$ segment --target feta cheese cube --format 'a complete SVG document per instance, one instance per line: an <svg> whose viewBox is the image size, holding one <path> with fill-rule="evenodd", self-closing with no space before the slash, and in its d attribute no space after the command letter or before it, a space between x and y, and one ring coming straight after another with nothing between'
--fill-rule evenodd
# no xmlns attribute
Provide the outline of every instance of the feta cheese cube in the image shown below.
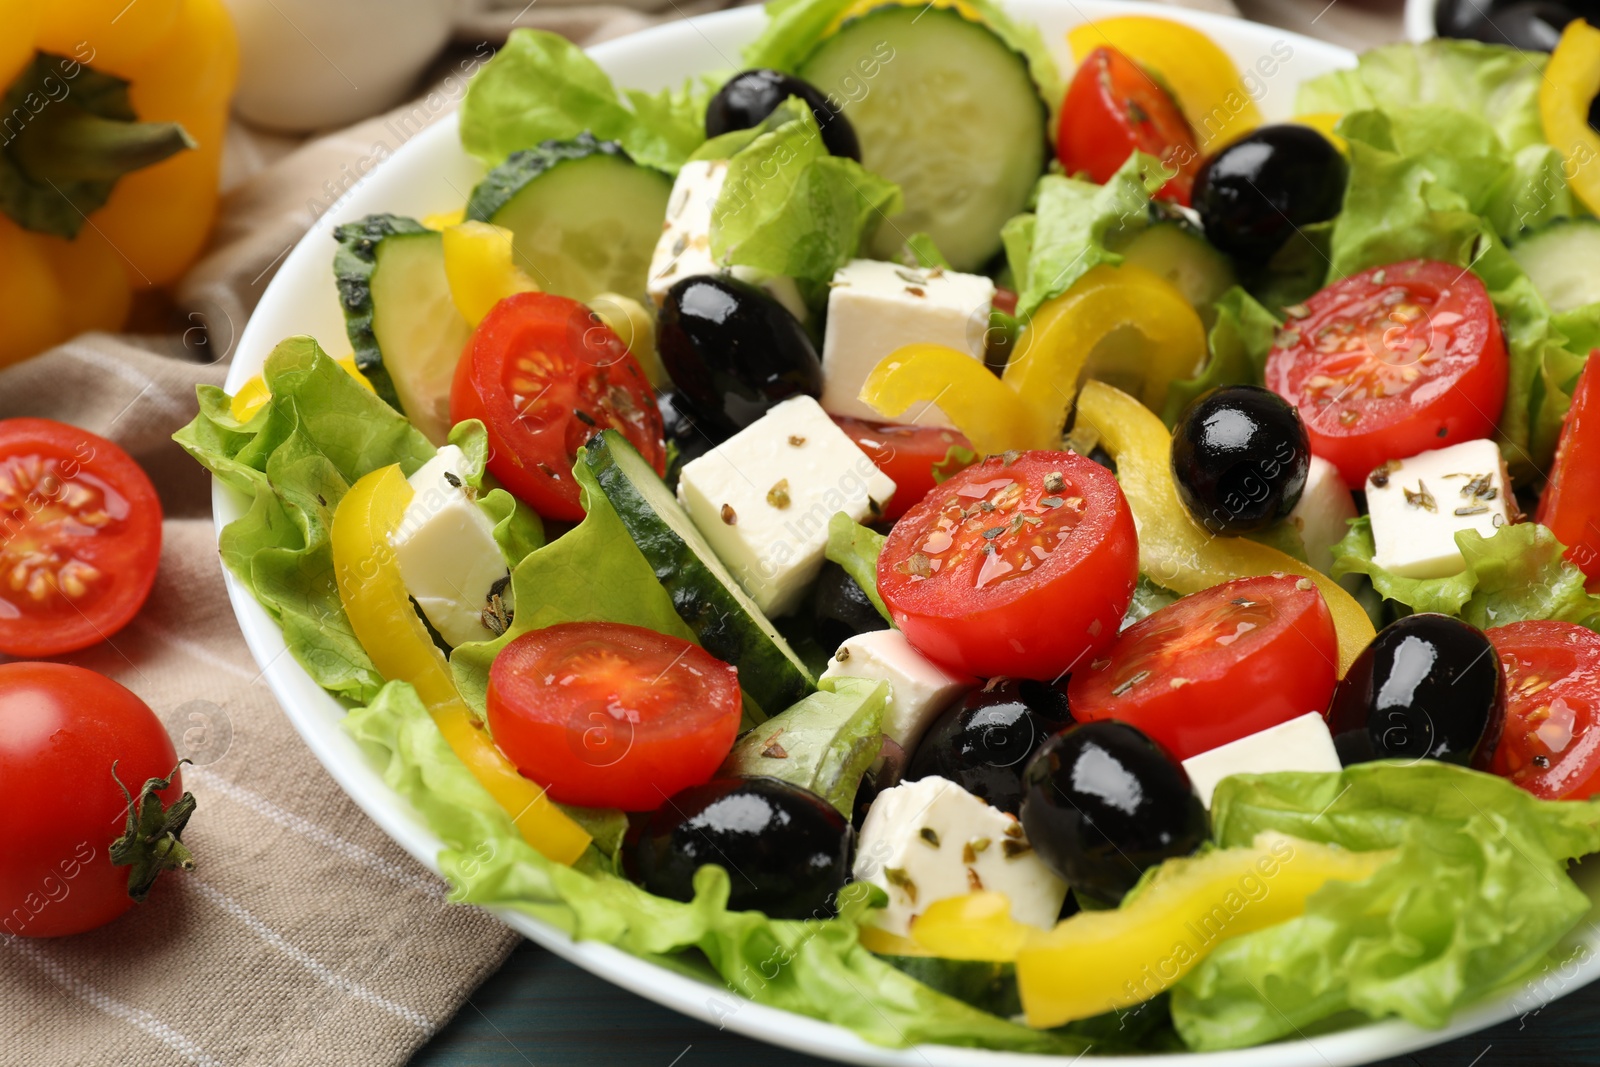
<svg viewBox="0 0 1600 1067"><path fill-rule="evenodd" d="M728 161L689 161L680 169L670 196L662 234L653 253L646 290L657 309L662 305L671 286L683 278L726 271L735 278L763 288L803 323L809 312L793 278L770 275L747 266L723 267L712 255L710 241L713 208L727 177Z"/></svg>
<svg viewBox="0 0 1600 1067"><path fill-rule="evenodd" d="M1030 848L1019 819L992 807L946 778L928 777L883 791L874 801L862 825L853 870L854 879L879 885L890 897L887 907L874 915L877 926L892 934L905 937L915 916L935 901L983 890L1006 894L1014 920L1045 929L1055 926L1068 888Z"/></svg>
<svg viewBox="0 0 1600 1067"><path fill-rule="evenodd" d="M767 615L780 615L796 609L822 567L831 517L842 510L858 522L880 512L896 487L809 396L798 396L777 404L752 425L682 468L677 491L679 500L720 559Z"/></svg>
<svg viewBox="0 0 1600 1067"><path fill-rule="evenodd" d="M1311 712L1184 760L1182 764L1189 777L1193 791L1208 809L1217 786L1225 777L1240 773L1268 773L1282 771L1340 771L1342 766L1326 723L1319 712Z"/></svg>
<svg viewBox="0 0 1600 1067"><path fill-rule="evenodd" d="M1366 491L1377 565L1398 576L1421 579L1446 577L1460 572L1466 565L1453 537L1458 530L1474 530L1487 537L1512 520L1515 509L1499 448L1488 439L1466 442L1383 464L1368 476Z"/></svg>
<svg viewBox="0 0 1600 1067"><path fill-rule="evenodd" d="M458 446L446 445L407 480L415 493L390 541L405 586L435 630L452 646L496 637L481 619L493 586L509 575L506 561L493 535L493 523L470 497L460 479L465 457ZM501 595L507 610L512 608L509 585Z"/></svg>
<svg viewBox="0 0 1600 1067"><path fill-rule="evenodd" d="M894 263L857 259L837 271L831 283L822 363L824 379L822 406L834 415L881 421L885 417L859 398L861 387L879 362L902 346L914 343L941 343L982 361L995 287L988 277L937 269L912 269ZM935 405L927 405L896 417L897 422L949 428L953 425Z"/></svg>
<svg viewBox="0 0 1600 1067"><path fill-rule="evenodd" d="M977 679L951 673L928 659L912 647L899 630L887 629L855 635L842 643L829 662L820 679L849 677L888 682L891 696L882 723L882 732L909 754L932 721L964 694L979 684Z"/></svg>
<svg viewBox="0 0 1600 1067"><path fill-rule="evenodd" d="M1298 531L1307 553L1307 563L1326 575L1333 565L1332 547L1348 533L1348 521L1357 518L1357 510L1350 491L1334 465L1321 457L1312 456L1304 492L1286 520Z"/></svg>

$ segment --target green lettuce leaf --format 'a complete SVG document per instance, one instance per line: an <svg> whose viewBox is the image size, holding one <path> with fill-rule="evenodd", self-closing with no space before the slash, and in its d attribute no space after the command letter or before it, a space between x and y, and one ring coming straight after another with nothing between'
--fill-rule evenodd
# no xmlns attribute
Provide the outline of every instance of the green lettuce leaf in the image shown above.
<svg viewBox="0 0 1600 1067"><path fill-rule="evenodd" d="M1174 1024L1192 1050L1242 1048L1286 1037L1353 1009L1373 1018L1398 1016L1422 1027L1443 1027L1453 1012L1535 969L1589 910L1592 902L1565 873L1568 860L1600 849L1600 804L1536 799L1499 777L1425 760L1413 765L1385 762L1361 764L1337 773L1286 773L1233 776L1221 782L1212 805L1214 840L1222 847L1246 846L1263 830L1361 851L1396 848L1399 855L1362 883L1329 883L1309 899L1304 916L1219 944L1175 989L1171 1004Z"/></svg>
<svg viewBox="0 0 1600 1067"><path fill-rule="evenodd" d="M1466 561L1466 568L1456 575L1431 580L1399 577L1376 565L1370 518L1364 515L1353 522L1347 535L1333 547L1333 576L1356 573L1368 575L1378 593L1416 612L1439 612L1457 616L1482 629L1519 621L1547 619L1582 622L1600 610L1600 598L1586 593L1584 573L1563 557L1564 547L1548 529L1534 522L1506 525L1487 538L1472 530L1457 531L1454 538Z"/></svg>
<svg viewBox="0 0 1600 1067"><path fill-rule="evenodd" d="M1170 427L1186 405L1204 392L1223 385L1246 384L1258 385L1262 383L1266 358L1272 346L1279 323L1278 319L1242 288L1235 286L1227 291L1215 304L1216 320L1208 334L1209 362L1198 377L1171 382L1163 418Z"/></svg>
<svg viewBox="0 0 1600 1067"><path fill-rule="evenodd" d="M548 139L570 139L587 130L600 139L619 140L635 162L673 173L704 140L703 116L711 91L704 81L690 81L681 88L653 94L629 89L625 101L604 71L580 48L557 34L520 28L511 33L505 44L471 81L461 107L461 140L465 150L491 167L503 162L512 152L533 147Z"/></svg>
<svg viewBox="0 0 1600 1067"><path fill-rule="evenodd" d="M893 625L893 621L878 591L876 574L878 558L886 539L884 535L857 523L845 512L838 512L830 519L827 544L825 552L826 558L842 567L867 595L882 617Z"/></svg>
<svg viewBox="0 0 1600 1067"><path fill-rule="evenodd" d="M774 776L822 797L850 819L861 779L882 748L882 718L890 695L887 683L851 678L821 679L818 690L744 735L733 748L722 767L722 773L739 777Z"/></svg>
<svg viewBox="0 0 1600 1067"><path fill-rule="evenodd" d="M343 724L390 786L402 794L444 844L438 863L454 888L452 900L515 909L549 923L579 939L607 943L707 981L712 1009L727 1018L741 1009L743 998L844 1026L877 1045L900 1047L922 1042L1069 1055L1084 1052L1088 1043L1075 1037L1035 1031L988 1014L932 990L878 959L859 945L857 931L862 912L876 898L867 886L842 891L839 898L840 918L774 921L759 913L728 911L729 877L720 866L706 866L696 875L694 900L682 903L657 897L602 868L585 870L552 864L527 845L506 815L453 754L409 686L398 683L386 686L368 706L352 711Z"/></svg>
<svg viewBox="0 0 1600 1067"><path fill-rule="evenodd" d="M1118 265L1123 257L1110 248L1148 225L1150 196L1164 184L1159 159L1135 152L1103 186L1081 179L1050 175L1041 178L1034 194L1035 211L1010 219L1001 230L1007 256L1018 290L1017 316L1026 319L1041 303L1065 291L1092 268L1100 264Z"/></svg>
<svg viewBox="0 0 1600 1067"><path fill-rule="evenodd" d="M801 102L792 101L781 109L787 119L761 133L730 157L726 179L712 210L711 249L717 260L824 285L854 256L864 239L880 221L904 208L899 186L871 174L854 161L828 154L813 112Z"/></svg>

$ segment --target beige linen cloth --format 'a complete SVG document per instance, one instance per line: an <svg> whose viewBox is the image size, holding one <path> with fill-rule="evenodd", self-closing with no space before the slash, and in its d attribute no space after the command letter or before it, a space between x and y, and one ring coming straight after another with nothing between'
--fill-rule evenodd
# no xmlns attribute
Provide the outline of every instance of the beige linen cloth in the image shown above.
<svg viewBox="0 0 1600 1067"><path fill-rule="evenodd" d="M212 250L177 289L182 331L160 336L87 335L0 375L0 417L39 416L73 423L116 441L140 462L160 490L167 518L159 577L148 603L134 622L110 641L66 659L116 678L138 693L164 720L180 754L194 760L183 780L199 801L186 838L198 862L191 876L167 876L148 902L101 931L50 941L0 937L0 1064L4 1067L154 1067L158 1065L355 1065L404 1063L505 959L518 936L482 910L446 903L446 884L402 853L338 788L289 726L246 649L224 591L206 475L172 443L169 436L195 414L194 385L222 383L233 344L278 264L313 219L307 203L329 201L328 185L382 140L393 150L393 127L382 117L295 148L278 141L278 160L234 188L225 201ZM719 0L641 0L637 6L546 6L507 0L464 18L459 41L500 40L511 25L543 25L590 42L721 4ZM445 97L442 107L404 108L414 121L446 114L456 101ZM1190 0L1214 9L1228 0Z"/></svg>

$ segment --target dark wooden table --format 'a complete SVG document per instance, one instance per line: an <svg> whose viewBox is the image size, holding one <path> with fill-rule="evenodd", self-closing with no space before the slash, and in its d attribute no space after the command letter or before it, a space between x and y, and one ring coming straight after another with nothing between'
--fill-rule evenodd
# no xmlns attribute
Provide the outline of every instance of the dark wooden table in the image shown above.
<svg viewBox="0 0 1600 1067"><path fill-rule="evenodd" d="M746 1067L816 1067L824 1061L755 1042L682 1016L606 983L528 942L477 992L453 1022L413 1059L413 1067ZM1380 1067L1567 1067L1600 1064L1600 984L1557 1001L1540 1012L1445 1045L1384 1062Z"/></svg>

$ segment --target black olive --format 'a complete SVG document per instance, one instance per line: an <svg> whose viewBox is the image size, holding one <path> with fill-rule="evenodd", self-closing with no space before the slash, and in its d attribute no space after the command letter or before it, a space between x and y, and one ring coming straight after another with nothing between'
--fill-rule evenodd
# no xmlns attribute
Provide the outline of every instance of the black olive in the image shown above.
<svg viewBox="0 0 1600 1067"><path fill-rule="evenodd" d="M1341 208L1348 168L1344 158L1329 140L1312 128L1299 125L1264 126L1228 145L1202 165L1193 185L1192 202L1201 219L1207 240L1224 252L1246 263L1265 263L1298 228L1333 218Z"/></svg>
<svg viewBox="0 0 1600 1067"><path fill-rule="evenodd" d="M1442 0L1436 11L1436 28L1441 36L1478 40L1499 45L1509 45L1523 50L1548 52L1554 49L1567 23L1586 14L1581 8L1588 6L1591 18L1595 6L1544 0L1518 0L1512 3L1496 3L1485 6L1481 0Z"/></svg>
<svg viewBox="0 0 1600 1067"><path fill-rule="evenodd" d="M826 561L814 588L813 607L813 635L823 650L835 649L849 638L857 634L889 628L889 623L884 619L860 585L837 563Z"/></svg>
<svg viewBox="0 0 1600 1067"><path fill-rule="evenodd" d="M662 416L665 440L676 447L665 479L669 486L675 486L679 473L684 465L706 453L714 446L714 442L698 425L692 413L684 410L684 406L675 393L668 392L658 395L658 408Z"/></svg>
<svg viewBox="0 0 1600 1067"><path fill-rule="evenodd" d="M772 777L719 779L681 791L632 827L623 857L628 876L656 895L682 901L694 899L693 875L704 864L718 864L727 871L731 885L729 909L762 911L772 918L796 919L832 916L837 892L849 878L853 831L843 816L819 796Z"/></svg>
<svg viewBox="0 0 1600 1067"><path fill-rule="evenodd" d="M1435 759L1483 769L1488 766L1504 724L1506 695L1499 660L1485 634L1471 625L1444 614L1426 613L1405 617L1384 628L1356 660L1336 688L1328 718L1341 762L1346 765L1378 759Z"/></svg>
<svg viewBox="0 0 1600 1067"><path fill-rule="evenodd" d="M1256 386L1229 386L1213 389L1192 400L1179 415L1172 437L1171 467L1180 497L1194 518L1214 534L1240 534L1260 530L1287 516L1299 500L1308 478L1311 455L1308 434L1296 409L1272 391Z"/></svg>
<svg viewBox="0 0 1600 1067"><path fill-rule="evenodd" d="M1181 765L1139 730L1125 723L1107 720L1074 726L1049 739L1028 765L1023 777L1026 792L1020 815L1029 840L1042 859L1078 893L1107 905L1118 903L1146 870L1169 858L1191 854L1208 835L1208 818Z"/></svg>
<svg viewBox="0 0 1600 1067"><path fill-rule="evenodd" d="M1016 815L1023 800L1022 772L1029 758L1047 738L1072 722L1065 693L1058 687L1038 681L996 678L981 690L974 691L935 720L917 747L902 778L907 782L937 775L951 781L999 809Z"/></svg>
<svg viewBox="0 0 1600 1067"><path fill-rule="evenodd" d="M788 97L798 97L809 105L820 129L824 146L831 155L861 161L860 145L852 125L818 88L799 78L773 70L757 68L736 74L713 96L707 106L705 124L707 138L712 138L732 131L752 128L760 124Z"/></svg>
<svg viewBox="0 0 1600 1067"><path fill-rule="evenodd" d="M788 310L758 287L721 275L697 275L680 280L670 288L660 312L657 345L665 368L701 427L719 442L753 423L775 404L798 394L821 395L822 373L817 353L806 331Z"/></svg>

